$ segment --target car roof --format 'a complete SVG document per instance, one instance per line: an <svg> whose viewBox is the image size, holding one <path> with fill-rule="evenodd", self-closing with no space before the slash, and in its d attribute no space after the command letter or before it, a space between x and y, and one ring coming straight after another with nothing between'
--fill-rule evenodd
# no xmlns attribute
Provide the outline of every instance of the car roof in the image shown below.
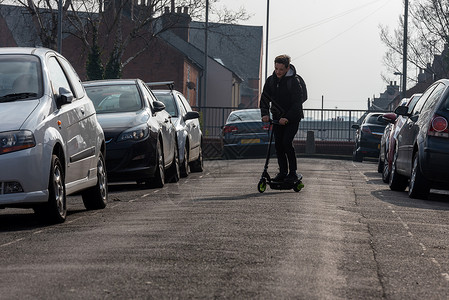
<svg viewBox="0 0 449 300"><path fill-rule="evenodd" d="M48 52L52 52L56 53L55 51L47 48L41 47L0 47L0 54L23 54L32 55L32 54L40 56L46 55L44 54Z"/></svg>
<svg viewBox="0 0 449 300"><path fill-rule="evenodd" d="M106 79L102 80L98 80L88 81L83 82L83 85L87 86L92 85L115 85L120 84L127 85L136 84L139 79Z"/></svg>

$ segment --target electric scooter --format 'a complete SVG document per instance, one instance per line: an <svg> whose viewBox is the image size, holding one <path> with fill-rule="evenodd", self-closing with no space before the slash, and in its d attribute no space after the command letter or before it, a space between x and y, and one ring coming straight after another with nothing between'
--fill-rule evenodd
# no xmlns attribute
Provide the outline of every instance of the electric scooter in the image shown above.
<svg viewBox="0 0 449 300"><path fill-rule="evenodd" d="M296 192L298 192L305 186L302 182L302 175L298 173L298 179L291 181L274 181L268 173L268 168L271 151L271 147L273 136L273 129L271 128L270 138L268 146L267 155L264 170L258 184L258 191L261 193L265 192L268 183L271 189L280 190L287 190L292 189ZM270 120L270 125L279 124L277 120Z"/></svg>

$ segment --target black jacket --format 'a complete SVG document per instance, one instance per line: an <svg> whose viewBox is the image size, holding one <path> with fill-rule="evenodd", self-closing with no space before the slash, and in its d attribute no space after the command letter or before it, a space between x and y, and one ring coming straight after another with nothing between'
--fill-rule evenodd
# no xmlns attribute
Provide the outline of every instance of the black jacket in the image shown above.
<svg viewBox="0 0 449 300"><path fill-rule="evenodd" d="M290 64L290 69L285 76L280 79L278 79L275 73L268 77L264 85L262 95L260 101L261 116L269 115L270 107L270 101L271 103L271 112L274 120L279 120L280 118L284 118L288 119L290 123L298 122L304 117L302 103L302 94L301 87L295 77L296 73L296 70L294 66ZM292 81L289 84L288 81Z"/></svg>

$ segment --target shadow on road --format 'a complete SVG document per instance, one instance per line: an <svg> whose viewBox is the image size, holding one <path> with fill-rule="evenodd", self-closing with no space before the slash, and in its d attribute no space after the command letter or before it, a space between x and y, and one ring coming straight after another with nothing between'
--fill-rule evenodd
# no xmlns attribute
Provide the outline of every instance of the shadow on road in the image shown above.
<svg viewBox="0 0 449 300"><path fill-rule="evenodd" d="M449 194L444 191L432 190L427 200L417 199L413 199L409 197L407 192L392 191L388 189L383 190L373 191L371 194L382 201L398 206L414 208L426 209L431 210L449 210Z"/></svg>

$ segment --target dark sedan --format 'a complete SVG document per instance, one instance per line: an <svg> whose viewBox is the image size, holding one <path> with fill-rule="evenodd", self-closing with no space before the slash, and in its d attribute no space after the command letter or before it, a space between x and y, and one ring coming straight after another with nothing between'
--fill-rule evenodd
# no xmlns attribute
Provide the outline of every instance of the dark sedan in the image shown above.
<svg viewBox="0 0 449 300"><path fill-rule="evenodd" d="M396 114L406 117L406 121L398 133L389 184L391 189L402 191L409 187L408 193L411 198L427 198L431 188L442 189L446 190L449 189L449 130L448 126L449 114L449 80L444 79L438 81L433 84L426 90L418 101L413 110L409 113L409 108L405 106L399 106L395 111Z"/></svg>
<svg viewBox="0 0 449 300"><path fill-rule="evenodd" d="M106 139L106 162L109 181L134 181L156 187L163 187L166 180L174 182L179 181L179 162L175 128L171 121L171 117L165 109L165 105L157 100L145 83L138 79L120 80L113 80L93 81L84 83L87 93L92 100L96 109L99 122L103 129Z"/></svg>
<svg viewBox="0 0 449 300"><path fill-rule="evenodd" d="M267 152L270 135L269 137L270 124L261 121L261 116L260 109L244 109L231 112L223 128L223 154L225 158L246 157L264 156Z"/></svg>
<svg viewBox="0 0 449 300"><path fill-rule="evenodd" d="M357 130L356 134L355 147L353 153L353 160L361 162L364 157L379 157L381 139L384 131L388 123L385 120L381 119L382 113L370 113L366 115L361 125L356 124L352 125L352 128Z"/></svg>

